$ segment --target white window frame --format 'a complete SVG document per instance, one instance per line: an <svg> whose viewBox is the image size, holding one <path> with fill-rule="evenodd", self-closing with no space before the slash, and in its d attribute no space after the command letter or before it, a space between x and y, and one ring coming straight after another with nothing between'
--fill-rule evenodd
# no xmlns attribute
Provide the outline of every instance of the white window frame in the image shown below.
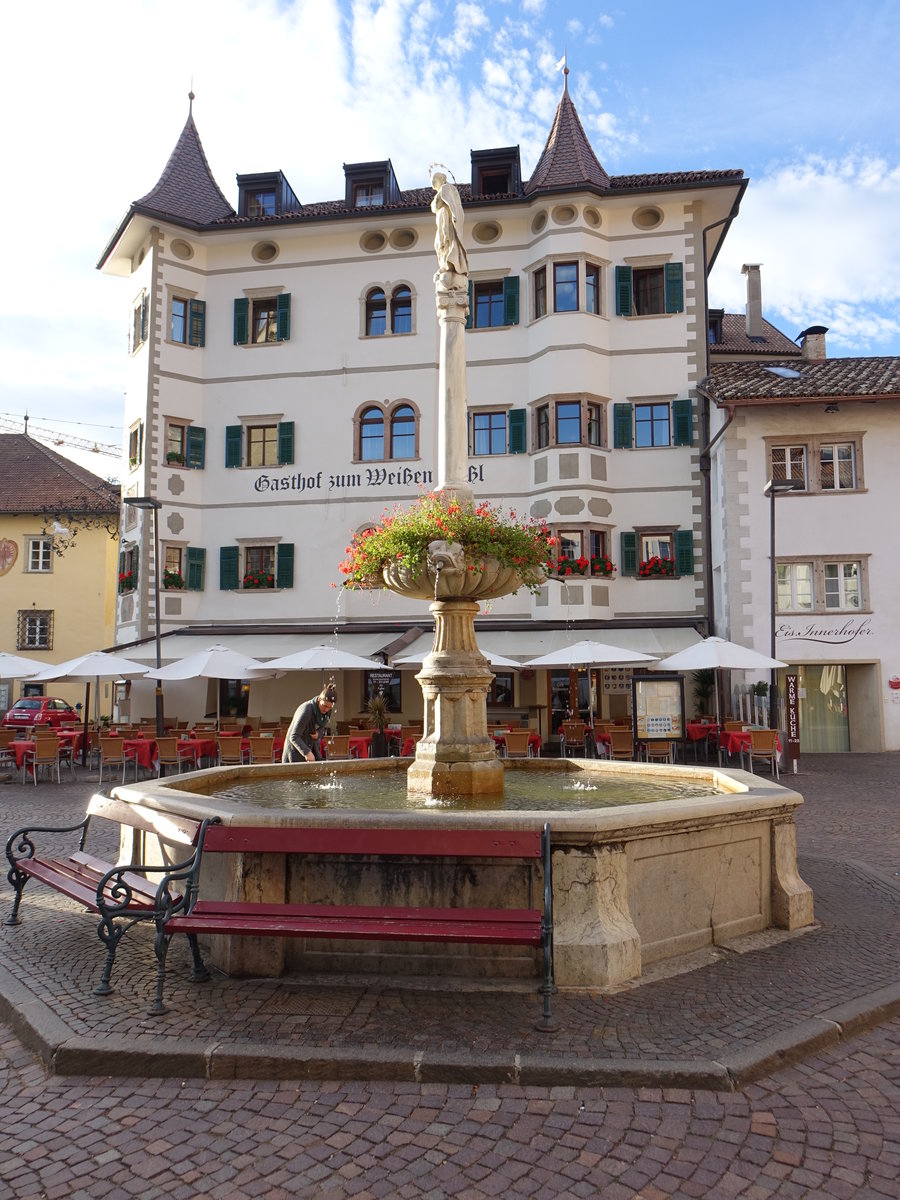
<svg viewBox="0 0 900 1200"><path fill-rule="evenodd" d="M841 432L834 434L812 434L804 436L771 436L764 439L766 454L766 478L784 478L785 463L776 466L773 456L774 451L798 453L802 451L805 455L805 495L844 496L865 491L863 455L863 432ZM853 468L853 487L822 486L821 458L822 450L829 447L851 446ZM782 500L789 498L790 492Z"/></svg>
<svg viewBox="0 0 900 1200"><path fill-rule="evenodd" d="M31 573L48 573L52 572L53 548L53 538L44 534L27 538L27 546L28 550L26 572Z"/></svg>
<svg viewBox="0 0 900 1200"><path fill-rule="evenodd" d="M776 561L776 568L779 573L789 570L791 578L791 607L782 607L780 589L776 586L776 611L782 615L794 614L805 615L811 614L828 615L869 612L868 554L830 554L817 556L778 557ZM853 564L857 569L858 604L847 603L843 575L840 571L838 593L841 603L837 606L829 606L827 602L826 581L826 567L840 567ZM799 607L796 602L796 566L809 565L811 578L811 607Z"/></svg>

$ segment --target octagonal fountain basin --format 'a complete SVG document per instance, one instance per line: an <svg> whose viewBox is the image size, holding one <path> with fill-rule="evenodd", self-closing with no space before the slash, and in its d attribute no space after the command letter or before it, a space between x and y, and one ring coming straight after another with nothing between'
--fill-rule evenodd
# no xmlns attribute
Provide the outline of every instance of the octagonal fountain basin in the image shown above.
<svg viewBox="0 0 900 1200"><path fill-rule="evenodd" d="M233 825L430 828L539 829L548 820L551 830L554 910L554 959L557 982L562 987L609 987L640 977L642 966L772 926L793 930L813 923L813 895L797 873L794 811L803 798L773 781L738 771L568 759L505 760L505 796L464 802L406 794L407 759L385 759L322 764L285 764L219 768L115 788L117 798L160 813L158 843L131 844L123 826L123 861L171 861L176 849L165 844L166 812L199 819L214 816ZM386 858L346 859L271 854L214 856L204 863L201 892L221 898L279 902L540 907L541 865L490 860L472 862ZM515 948L289 939L221 938L210 939L210 961L233 976L327 971L540 978L540 951Z"/></svg>

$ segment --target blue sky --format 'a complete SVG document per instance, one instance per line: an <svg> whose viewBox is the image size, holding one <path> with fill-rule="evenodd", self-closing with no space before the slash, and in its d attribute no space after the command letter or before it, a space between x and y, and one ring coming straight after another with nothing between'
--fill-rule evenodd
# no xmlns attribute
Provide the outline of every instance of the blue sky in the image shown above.
<svg viewBox="0 0 900 1200"><path fill-rule="evenodd" d="M711 280L711 304L743 311L742 262L761 262L764 314L792 338L809 323L827 325L829 356L900 354L900 87L897 68L900 5L879 0L758 1L754 6L648 0L614 4L544 0L97 0L86 6L51 0L43 5L20 6L5 18L7 53L0 85L6 122L6 186L0 193L4 238L0 431L22 430L21 415L65 437L119 444L131 287L96 271L96 260L130 202L155 184L184 123L192 80L195 118L217 181L234 202L236 173L282 169L305 203L343 194L342 162L391 157L402 187L424 186L429 162L441 160L466 180L470 149L518 143L529 174L545 141L563 81L554 64L567 50L570 90L596 152L610 174L740 167L751 180L740 214L722 250ZM117 472L116 459L90 454L78 458L103 476Z"/></svg>

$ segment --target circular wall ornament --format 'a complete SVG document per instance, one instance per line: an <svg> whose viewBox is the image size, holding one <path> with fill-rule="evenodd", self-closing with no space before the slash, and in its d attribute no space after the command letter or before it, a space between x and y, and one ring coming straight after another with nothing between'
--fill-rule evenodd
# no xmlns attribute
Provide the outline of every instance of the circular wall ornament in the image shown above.
<svg viewBox="0 0 900 1200"><path fill-rule="evenodd" d="M484 221L476 224L473 229L473 236L476 241L483 244L494 242L501 236L502 230L501 226L497 222L489 221Z"/></svg>
<svg viewBox="0 0 900 1200"><path fill-rule="evenodd" d="M365 232L360 239L359 245L365 252L373 253L382 250L388 241L386 234L381 230Z"/></svg>
<svg viewBox="0 0 900 1200"><path fill-rule="evenodd" d="M251 252L255 261L262 263L267 263L273 261L279 255L279 247L274 242L268 241L264 241L255 244Z"/></svg>
<svg viewBox="0 0 900 1200"><path fill-rule="evenodd" d="M531 226L531 231L534 233L540 233L545 227L547 223L547 214L544 210L537 213L533 219Z"/></svg>
<svg viewBox="0 0 900 1200"><path fill-rule="evenodd" d="M570 224L577 218L577 209L572 205L558 205L552 211L552 216L555 223L561 225Z"/></svg>
<svg viewBox="0 0 900 1200"><path fill-rule="evenodd" d="M185 261L189 260L193 257L194 253L193 247L185 239L177 238L171 242L171 250L174 256Z"/></svg>
<svg viewBox="0 0 900 1200"><path fill-rule="evenodd" d="M600 226L602 222L602 218L600 212L595 208L589 206L584 209L583 214L585 222L589 225L595 228Z"/></svg>
<svg viewBox="0 0 900 1200"><path fill-rule="evenodd" d="M408 249L415 245L417 238L417 234L415 230L410 228L404 228L392 231L389 240L391 246L395 249Z"/></svg>
<svg viewBox="0 0 900 1200"><path fill-rule="evenodd" d="M651 229L656 227L663 222L663 213L659 208L652 206L648 206L636 210L633 215L633 222L635 226L641 229Z"/></svg>

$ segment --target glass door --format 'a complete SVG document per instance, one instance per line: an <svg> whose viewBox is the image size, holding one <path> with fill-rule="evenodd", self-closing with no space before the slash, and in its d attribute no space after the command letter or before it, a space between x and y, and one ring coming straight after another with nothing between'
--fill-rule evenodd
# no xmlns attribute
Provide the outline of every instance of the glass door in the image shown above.
<svg viewBox="0 0 900 1200"><path fill-rule="evenodd" d="M800 745L801 753L830 752L845 752L850 750L846 673L843 664L798 666ZM781 681L778 688L784 689Z"/></svg>

